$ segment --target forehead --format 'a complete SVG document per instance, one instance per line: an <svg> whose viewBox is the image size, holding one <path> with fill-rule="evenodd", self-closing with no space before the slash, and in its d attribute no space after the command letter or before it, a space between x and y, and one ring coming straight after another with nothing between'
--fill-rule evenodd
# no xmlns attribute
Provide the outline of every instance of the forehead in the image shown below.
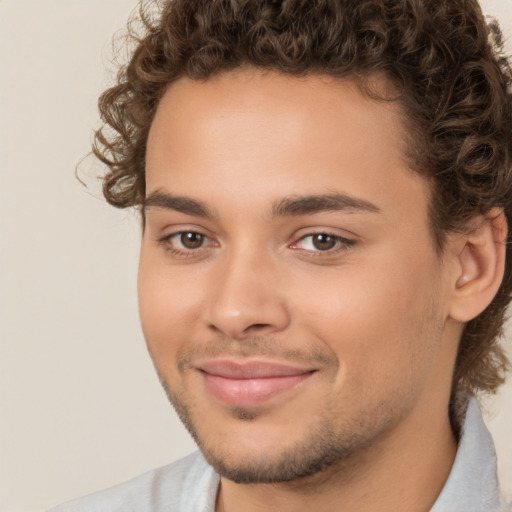
<svg viewBox="0 0 512 512"><path fill-rule="evenodd" d="M404 158L405 132L401 107L397 102L378 101L363 94L358 86L350 80L338 80L322 75L296 77L274 72L246 69L222 74L203 82L182 78L169 86L159 105L148 139L146 176L148 194L162 188L174 193L190 195L190 190L199 195L217 191L232 201L235 195L242 202L253 203L255 196L262 200L279 200L279 195L340 192L371 201L386 189L388 202L395 202L396 194L406 195L415 189L424 195L426 182L410 169ZM384 90L388 84L375 78L375 87Z"/></svg>
<svg viewBox="0 0 512 512"><path fill-rule="evenodd" d="M342 143L344 133L343 124L352 131L375 129L368 133L376 137L378 131L383 129L396 135L393 146L399 152L403 144L405 133L401 105L396 101L377 100L364 95L361 88L352 80L335 78L321 74L312 74L298 77L275 71L265 71L250 67L220 74L206 80L193 80L183 76L168 87L159 105L150 134L150 143L155 131L163 130L175 136L191 125L195 128L196 142L203 135L211 135L213 130L229 121L234 130L241 128L254 134L260 129L264 129L269 135L293 136L304 135L314 142L313 132L335 143ZM393 86L382 77L375 76L364 81L365 89L370 89L376 96L389 97ZM204 127L208 133L196 131ZM345 123L335 123L342 118Z"/></svg>

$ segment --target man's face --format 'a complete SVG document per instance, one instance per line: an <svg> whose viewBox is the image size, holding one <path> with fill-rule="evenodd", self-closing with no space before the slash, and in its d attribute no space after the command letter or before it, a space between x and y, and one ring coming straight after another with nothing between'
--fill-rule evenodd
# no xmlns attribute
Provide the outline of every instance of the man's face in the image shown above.
<svg viewBox="0 0 512 512"><path fill-rule="evenodd" d="M286 481L314 473L390 443L398 444L427 428L431 417L446 413L456 344L446 332L449 282L446 262L436 255L428 222L428 187L424 179L409 170L404 160L402 123L397 104L368 100L351 82L336 82L317 76L302 78L245 70L201 82L182 79L170 86L160 104L148 139L146 180L148 201L139 270L139 298L143 329L152 358L171 400L210 463L223 475L240 482Z"/></svg>

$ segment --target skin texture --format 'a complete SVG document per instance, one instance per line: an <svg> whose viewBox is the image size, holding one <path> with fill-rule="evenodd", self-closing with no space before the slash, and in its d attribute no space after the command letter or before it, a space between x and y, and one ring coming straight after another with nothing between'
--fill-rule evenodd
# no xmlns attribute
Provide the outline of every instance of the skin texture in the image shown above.
<svg viewBox="0 0 512 512"><path fill-rule="evenodd" d="M336 82L321 76L298 78L247 69L198 83L184 77L170 86L160 104L148 139L146 179L148 200L139 271L139 301L143 329L152 359L171 401L208 460L222 476L217 510L304 510L401 511L429 510L448 476L457 446L447 418L452 372L463 323L492 297L492 284L480 285L478 298L466 291L488 268L489 282L498 258L489 262L470 244L470 235L450 236L443 256L436 255L428 220L429 187L425 180L410 170L402 156L403 134L399 105L367 99L350 81ZM202 364L218 360L234 363L276 363L302 369L308 374L296 384L265 399L227 403L209 388ZM493 241L486 219L479 219L485 234L471 237ZM322 196L320 201L296 201L305 196ZM317 207L332 199L328 210Z"/></svg>

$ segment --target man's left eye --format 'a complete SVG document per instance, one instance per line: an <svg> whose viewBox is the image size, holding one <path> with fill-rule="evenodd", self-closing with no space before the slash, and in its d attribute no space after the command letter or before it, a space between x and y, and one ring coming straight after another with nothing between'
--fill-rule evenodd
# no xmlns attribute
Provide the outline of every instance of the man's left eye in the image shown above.
<svg viewBox="0 0 512 512"><path fill-rule="evenodd" d="M296 248L309 251L319 251L324 252L354 244L354 242L339 236L326 233L317 233L313 234L310 234L303 237L292 246Z"/></svg>

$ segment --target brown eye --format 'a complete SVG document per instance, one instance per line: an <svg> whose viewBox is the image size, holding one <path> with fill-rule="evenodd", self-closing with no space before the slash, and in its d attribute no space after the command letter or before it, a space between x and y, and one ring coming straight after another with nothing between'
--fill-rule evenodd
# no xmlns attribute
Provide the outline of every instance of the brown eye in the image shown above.
<svg viewBox="0 0 512 512"><path fill-rule="evenodd" d="M336 246L337 242L337 237L331 235L325 234L316 234L312 236L312 244L314 248L320 251L326 251L332 249Z"/></svg>
<svg viewBox="0 0 512 512"><path fill-rule="evenodd" d="M203 234L195 232L183 232L180 236L180 241L183 246L188 249L197 249L203 246L205 237Z"/></svg>
<svg viewBox="0 0 512 512"><path fill-rule="evenodd" d="M289 247L300 250L304 253L308 253L311 255L318 255L325 253L324 257L328 257L340 254L343 251L347 250L356 244L356 240L348 239L338 235L330 234L327 232L318 232L305 235Z"/></svg>

